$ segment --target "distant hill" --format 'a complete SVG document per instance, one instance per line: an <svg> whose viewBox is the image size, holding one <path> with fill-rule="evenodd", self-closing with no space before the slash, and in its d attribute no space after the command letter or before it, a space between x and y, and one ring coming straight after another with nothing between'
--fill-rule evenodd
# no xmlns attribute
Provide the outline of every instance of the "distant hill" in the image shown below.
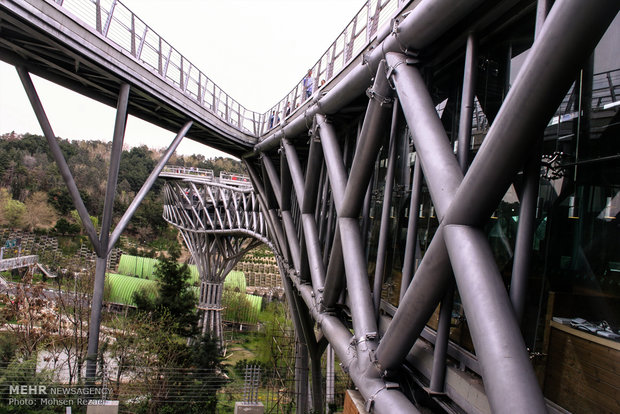
<svg viewBox="0 0 620 414"><path fill-rule="evenodd" d="M80 233L80 222L66 187L52 157L46 139L41 135L6 133L0 136L0 226L30 230L42 230L63 234ZM95 141L72 141L57 138L92 221L97 225L101 218L107 180L111 142ZM120 218L164 152L141 146L124 150L121 159L114 209L115 219ZM162 216L161 182L157 182L136 213L127 231L142 240L150 240L158 237L166 231L167 225ZM212 169L216 175L221 171L245 173L243 164L236 159L220 157L207 159L202 155L179 156L173 155L168 164L199 168Z"/></svg>

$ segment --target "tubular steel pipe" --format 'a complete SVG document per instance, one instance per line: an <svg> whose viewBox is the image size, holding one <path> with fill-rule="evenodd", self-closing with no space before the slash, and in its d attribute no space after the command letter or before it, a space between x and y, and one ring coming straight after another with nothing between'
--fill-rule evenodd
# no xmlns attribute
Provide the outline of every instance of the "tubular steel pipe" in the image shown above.
<svg viewBox="0 0 620 414"><path fill-rule="evenodd" d="M372 89L368 93L370 98L359 137L344 195L342 205L337 205L338 217L358 217L362 207L369 181L372 176L377 155L381 147L390 118L391 109L393 101L391 97L393 92L386 76L386 63L382 60L379 64Z"/></svg>
<svg viewBox="0 0 620 414"><path fill-rule="evenodd" d="M367 247L368 235L368 229L370 225L370 214L372 198L372 176L367 187L365 196L364 198L362 212L361 211L362 219L362 223L361 228L363 239L363 245Z"/></svg>
<svg viewBox="0 0 620 414"><path fill-rule="evenodd" d="M561 101L574 73L589 55L618 10L618 4L610 0L599 0L585 3L578 0L561 0L556 3L505 101L455 197L453 203L436 233L405 296L377 350L377 357L383 369L393 369L398 367L415 341L441 297L450 275L449 261L443 238L443 225L452 222L475 223L484 221L499 202L519 165L523 164L527 149L532 147L530 141L540 133ZM468 205L467 211L461 211L463 205ZM575 16L580 16L579 22L575 22Z"/></svg>
<svg viewBox="0 0 620 414"><path fill-rule="evenodd" d="M101 256L103 247L99 241L99 238L85 206L67 163L61 150L38 95L31 79L25 68L21 67L16 67L16 69L35 114L50 148L50 150L59 170L78 213L84 228L97 254Z"/></svg>
<svg viewBox="0 0 620 414"><path fill-rule="evenodd" d="M296 414L304 414L308 412L308 373L309 369L308 364L309 361L307 345L298 340L296 348L296 358L295 369L296 387L297 401Z"/></svg>
<svg viewBox="0 0 620 414"><path fill-rule="evenodd" d="M358 218L338 218L338 225L340 229L345 271L347 286L347 291L351 301L351 311L355 336L359 340L374 339L370 336L377 336L378 331L370 289L364 251L361 241L361 237Z"/></svg>
<svg viewBox="0 0 620 414"><path fill-rule="evenodd" d="M291 210L281 210L282 219L282 223L284 227L284 233L295 269L299 272L301 268L301 254L299 241L296 234L295 227L290 211ZM280 180L274 165L270 158L267 156L262 157L263 164L269 177L269 182L276 196L277 202L282 209L283 203ZM275 211L273 214L278 215Z"/></svg>
<svg viewBox="0 0 620 414"><path fill-rule="evenodd" d="M557 0L551 10L538 37L535 41L480 149L455 197L455 201L447 215L450 224L483 224L501 199L516 173L524 164L535 142L540 136L574 78L574 74L586 60L617 13L620 4L613 0L597 0L585 2L578 0ZM462 209L465 204L468 208Z"/></svg>
<svg viewBox="0 0 620 414"><path fill-rule="evenodd" d="M447 248L453 265L457 283L477 356L480 362L487 396L493 413L505 413L523 412L532 413L547 413L546 404L533 369L507 293L486 236L481 230L461 225L445 225L444 231Z"/></svg>
<svg viewBox="0 0 620 414"><path fill-rule="evenodd" d="M518 323L522 322L527 291L527 280L531 266L532 244L534 238L540 169L541 143L542 137L541 135L531 158L527 161L523 171L523 186L521 194L518 228L516 237L510 288L510 297ZM550 8L550 0L538 0L535 31L535 37L539 36Z"/></svg>
<svg viewBox="0 0 620 414"><path fill-rule="evenodd" d="M321 146L316 139L312 138L310 144L306 170L304 187L302 189L304 195L303 198L303 203L300 203L301 207L301 212L304 214L313 214L314 218L315 208L320 187L320 182L321 170L323 163L323 154ZM286 141L285 145L291 145L290 142Z"/></svg>
<svg viewBox="0 0 620 414"><path fill-rule="evenodd" d="M120 163L128 113L127 110L129 98L130 88L129 84L122 84L119 93L111 152L110 161L110 166L108 172L108 179L106 188L100 237L101 251L100 257L107 257L108 245L112 220L113 208L117 185ZM95 288L97 285L97 281L95 281Z"/></svg>
<svg viewBox="0 0 620 414"><path fill-rule="evenodd" d="M406 63L406 58L403 54L389 53L385 56L392 70L392 76L407 123L411 131L415 147L420 159L425 178L440 222L445 214L463 178L463 174L455 158L448 138L420 72L416 67Z"/></svg>
<svg viewBox="0 0 620 414"><path fill-rule="evenodd" d="M338 143L335 131L332 125L328 123L325 117L321 115L317 115L317 119L318 129L321 140L321 144L323 148L323 152L327 168L330 186L336 209L338 211L342 205L346 188L348 178L343 160L342 152Z"/></svg>
<svg viewBox="0 0 620 414"><path fill-rule="evenodd" d="M462 93L458 135L458 162L463 173L467 170L469 152L471 145L471 135L475 93L475 88L477 73L477 41L475 33L469 33L467 40L465 58L463 82L463 89Z"/></svg>
<svg viewBox="0 0 620 414"><path fill-rule="evenodd" d="M376 72L379 63L387 52L399 52L403 50L420 50L429 45L445 33L447 29L451 27L481 4L483 0L474 0L454 2L453 0L424 0L414 8L392 33L366 55L363 63L355 67L336 85L314 104L305 110L304 116L299 116L257 144L252 155L277 147L280 140L284 137L296 136L306 130L308 123L312 123L314 116L318 114L329 114L334 113L360 95L370 84L372 77Z"/></svg>
<svg viewBox="0 0 620 414"><path fill-rule="evenodd" d="M303 206L306 203L308 211L304 213L302 205L302 220L303 232L313 286L316 295L318 298L321 290L322 292L325 279L325 268L321 254L317 228L311 206L316 202L308 197L315 197L317 192L312 188L316 188L318 183L318 177L315 171L308 171L314 174L308 175L308 180L304 185L301 167L295 149L288 141L284 140L283 145L293 181L298 183L295 187L297 198ZM310 189L308 193L304 194L306 188ZM313 169L318 165L314 162Z"/></svg>
<svg viewBox="0 0 620 414"><path fill-rule="evenodd" d="M414 265L417 248L417 237L418 219L420 200L422 181L421 164L419 158L415 158L414 170L411 189L408 224L402 272L401 286L399 299L399 303L401 303L413 277L414 271Z"/></svg>
<svg viewBox="0 0 620 414"><path fill-rule="evenodd" d="M92 310L88 328L89 330L86 361L86 379L90 382L94 382L96 375L99 333L101 321L101 311L104 289L96 284L94 288L92 300ZM105 274L107 263L107 257L96 257L95 272L95 282L100 281L105 281Z"/></svg>
<svg viewBox="0 0 620 414"><path fill-rule="evenodd" d="M288 261L289 259L286 241L285 241L281 227L281 223L278 221L274 221L268 204L266 191L260 183L259 177L251 164L244 159L244 164L251 178L254 188L258 195L258 201L263 210L263 216L267 226L270 230L270 238L275 241L276 250L283 256L283 260Z"/></svg>
<svg viewBox="0 0 620 414"><path fill-rule="evenodd" d="M433 393L443 393L445 386L446 360L450 331L451 319L454 297L454 285L451 281L449 286L446 290L441 302L435 346L433 356L433 362L429 390Z"/></svg>
<svg viewBox="0 0 620 414"><path fill-rule="evenodd" d="M345 278L344 275L344 262L342 252L341 236L338 226L335 231L331 253L326 273L322 300L322 305L327 309L333 308L336 304L344 287Z"/></svg>
<svg viewBox="0 0 620 414"><path fill-rule="evenodd" d="M189 130L193 123L192 121L188 121L177 134L164 155L161 158L132 201L113 231L107 247L109 254L138 208L158 178L160 173L175 151L178 146Z"/></svg>
<svg viewBox="0 0 620 414"><path fill-rule="evenodd" d="M304 181L304 176L300 161L295 148L288 140L284 139L282 142L283 154L288 165L288 169L292 180L295 193L302 213L304 212L302 207L305 203L306 194L305 191L305 187L309 185ZM313 170L313 176L308 176L308 180L318 184L318 177Z"/></svg>
<svg viewBox="0 0 620 414"><path fill-rule="evenodd" d="M420 162L440 221L451 202L463 176L462 172L454 156L445 132L422 78L416 68L406 64L406 58L401 54L388 53L386 57L389 65L393 68L393 77L400 104L412 134L417 156L416 163ZM440 226L436 232L418 270L402 300L398 309L377 350L377 358L383 369L395 369L405 357L444 293L451 276L450 265ZM433 280L428 280L427 272L432 272Z"/></svg>
<svg viewBox="0 0 620 414"><path fill-rule="evenodd" d="M371 297L360 232L357 217L353 219L338 217L338 226L341 235L342 251L344 258L345 275L347 282L347 289L353 303L352 314L356 337L360 339L372 333L376 335L377 327L373 312L372 295ZM342 209L344 189L347 184L346 172L333 127L327 123L322 115L317 115L317 120L330 180L337 210Z"/></svg>
<svg viewBox="0 0 620 414"><path fill-rule="evenodd" d="M383 201L376 261L373 288L373 298L375 315L378 322L381 299L381 290L384 274L386 270L384 269L385 265L387 250L388 235L390 228L390 212L392 201L397 152L396 133L398 113L398 106L396 101L392 112L392 121L389 145L387 170L385 180Z"/></svg>
<svg viewBox="0 0 620 414"><path fill-rule="evenodd" d="M470 33L467 38L463 81L463 88L459 121L458 140L458 161L461 171L465 174L468 166L469 150L471 146L471 140L472 120L474 107L475 89L477 65L477 41L474 33ZM444 391L447 352L449 339L454 297L454 286L451 280L442 301L439 316L436 341L434 351L430 385L431 392L440 393Z"/></svg>
<svg viewBox="0 0 620 414"><path fill-rule="evenodd" d="M412 347L443 296L452 276L452 271L448 254L443 237L443 226L440 225L435 234L397 310L377 349L376 355L381 368L385 370L394 370L398 368Z"/></svg>
<svg viewBox="0 0 620 414"><path fill-rule="evenodd" d="M96 263L89 329L86 364L86 378L90 381L95 381L98 347L105 280L105 273L107 265L108 245L112 220L113 209L125 131L130 88L129 84L122 84L119 93L113 138L105 197L100 238L100 250Z"/></svg>

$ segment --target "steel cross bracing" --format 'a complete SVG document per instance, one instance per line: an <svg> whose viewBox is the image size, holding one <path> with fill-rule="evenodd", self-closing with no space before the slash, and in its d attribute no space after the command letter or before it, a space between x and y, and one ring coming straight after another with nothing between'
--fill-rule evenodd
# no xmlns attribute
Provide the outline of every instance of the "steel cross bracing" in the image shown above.
<svg viewBox="0 0 620 414"><path fill-rule="evenodd" d="M421 52L428 41L418 31L423 18L439 31L442 20L474 6L476 2L460 2L461 10L455 11L453 2L422 2L363 64L353 69L346 78L323 96L301 116L260 142L245 160L268 223L278 258L290 281L288 299L298 311L294 318L296 329L307 346L311 362L320 354L314 326L326 337L367 402L367 407L377 413L418 412L399 387L398 377L417 338L454 279L464 308L492 412L544 412L548 411L515 316L515 309L522 298L511 299L504 285L488 241L481 228L521 169L531 169L532 151L568 89L578 68L587 58L618 11L618 2L562 0L556 2L545 19L548 3L539 1L540 15L535 42L489 130L480 150L466 172L467 159L456 158L423 76L424 63ZM440 225L408 288L405 284L401 302L385 331L378 321L381 281L370 287L361 216L380 147L408 137L396 132L398 122L407 122L416 156L416 171L425 178ZM366 114L356 136L346 135L346 125L338 125L338 108L355 97L362 85L367 86L374 73ZM474 102L471 92L463 92L463 119L471 119ZM534 213L524 192L522 217ZM471 123L461 126L459 140L468 140ZM465 70L463 89L474 83L472 71ZM436 348L434 369L446 369L441 356ZM475 55L475 35L462 48ZM388 178L396 155L389 149ZM407 246L404 260L410 259L416 249ZM384 248L379 241L376 264ZM314 388L319 388L320 378L312 378ZM379 234L390 231L384 223ZM304 130L311 136L307 145Z"/></svg>

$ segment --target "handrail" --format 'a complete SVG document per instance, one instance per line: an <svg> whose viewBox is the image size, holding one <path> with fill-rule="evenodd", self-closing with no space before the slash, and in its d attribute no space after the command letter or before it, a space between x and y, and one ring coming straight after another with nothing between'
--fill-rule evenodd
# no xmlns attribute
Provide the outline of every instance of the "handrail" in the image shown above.
<svg viewBox="0 0 620 414"><path fill-rule="evenodd" d="M17 268L25 267L33 265L38 262L38 255L29 255L27 256L22 256L11 258L4 259L0 260L0 271L5 271Z"/></svg>
<svg viewBox="0 0 620 414"><path fill-rule="evenodd" d="M309 70L313 75L309 78L307 73L287 95L262 115L259 137L264 135L298 110L300 106L318 93L327 83L338 75L352 61L375 39L378 29L395 16L400 9L399 3L408 3L401 0L368 0L321 57ZM308 78L309 80L309 94L306 84Z"/></svg>
<svg viewBox="0 0 620 414"><path fill-rule="evenodd" d="M203 169L199 168L170 165L165 165L160 173L159 177L170 178L182 178L193 179L197 182L214 181L220 184L239 187L251 187L250 177L246 175L238 173L224 171L220 171L216 181L213 169Z"/></svg>
<svg viewBox="0 0 620 414"><path fill-rule="evenodd" d="M303 88L306 76L280 101L264 113L255 112L247 109L225 92L193 64L118 0L46 0L64 9L89 27L128 53L144 67L158 75L169 84L233 127L244 133L257 137L261 136L277 126L283 119L289 116L323 87L322 83L327 83L336 76L367 47L376 36L378 28L391 19L398 11L401 0L368 0L333 43L312 67L311 86L307 89ZM273 111L274 117L269 119Z"/></svg>
<svg viewBox="0 0 620 414"><path fill-rule="evenodd" d="M118 0L46 0L55 4L79 20L86 26L94 30L129 54L143 66L157 75L188 97L231 126L246 134L257 136L260 113L247 109L226 93L193 64Z"/></svg>

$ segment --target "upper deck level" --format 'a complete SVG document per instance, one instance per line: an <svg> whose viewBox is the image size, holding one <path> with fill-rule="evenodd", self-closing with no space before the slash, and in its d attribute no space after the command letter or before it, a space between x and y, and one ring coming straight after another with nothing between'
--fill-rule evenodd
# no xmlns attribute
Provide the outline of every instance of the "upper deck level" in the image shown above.
<svg viewBox="0 0 620 414"><path fill-rule="evenodd" d="M337 38L312 67L311 88L303 73L300 80L288 94L264 114L248 109L224 91L186 57L118 0L2 0L0 4L2 39L0 43L0 59L17 66L24 66L28 71L94 99L113 106L121 83L129 83L132 87L129 110L131 114L168 130L177 131L189 118L195 121L187 136L195 140L235 155L239 155L249 150L274 127L301 113L310 101L362 54L377 37L378 28L389 22L407 2L400 0L368 0ZM275 119L269 115L274 111L278 114Z"/></svg>

